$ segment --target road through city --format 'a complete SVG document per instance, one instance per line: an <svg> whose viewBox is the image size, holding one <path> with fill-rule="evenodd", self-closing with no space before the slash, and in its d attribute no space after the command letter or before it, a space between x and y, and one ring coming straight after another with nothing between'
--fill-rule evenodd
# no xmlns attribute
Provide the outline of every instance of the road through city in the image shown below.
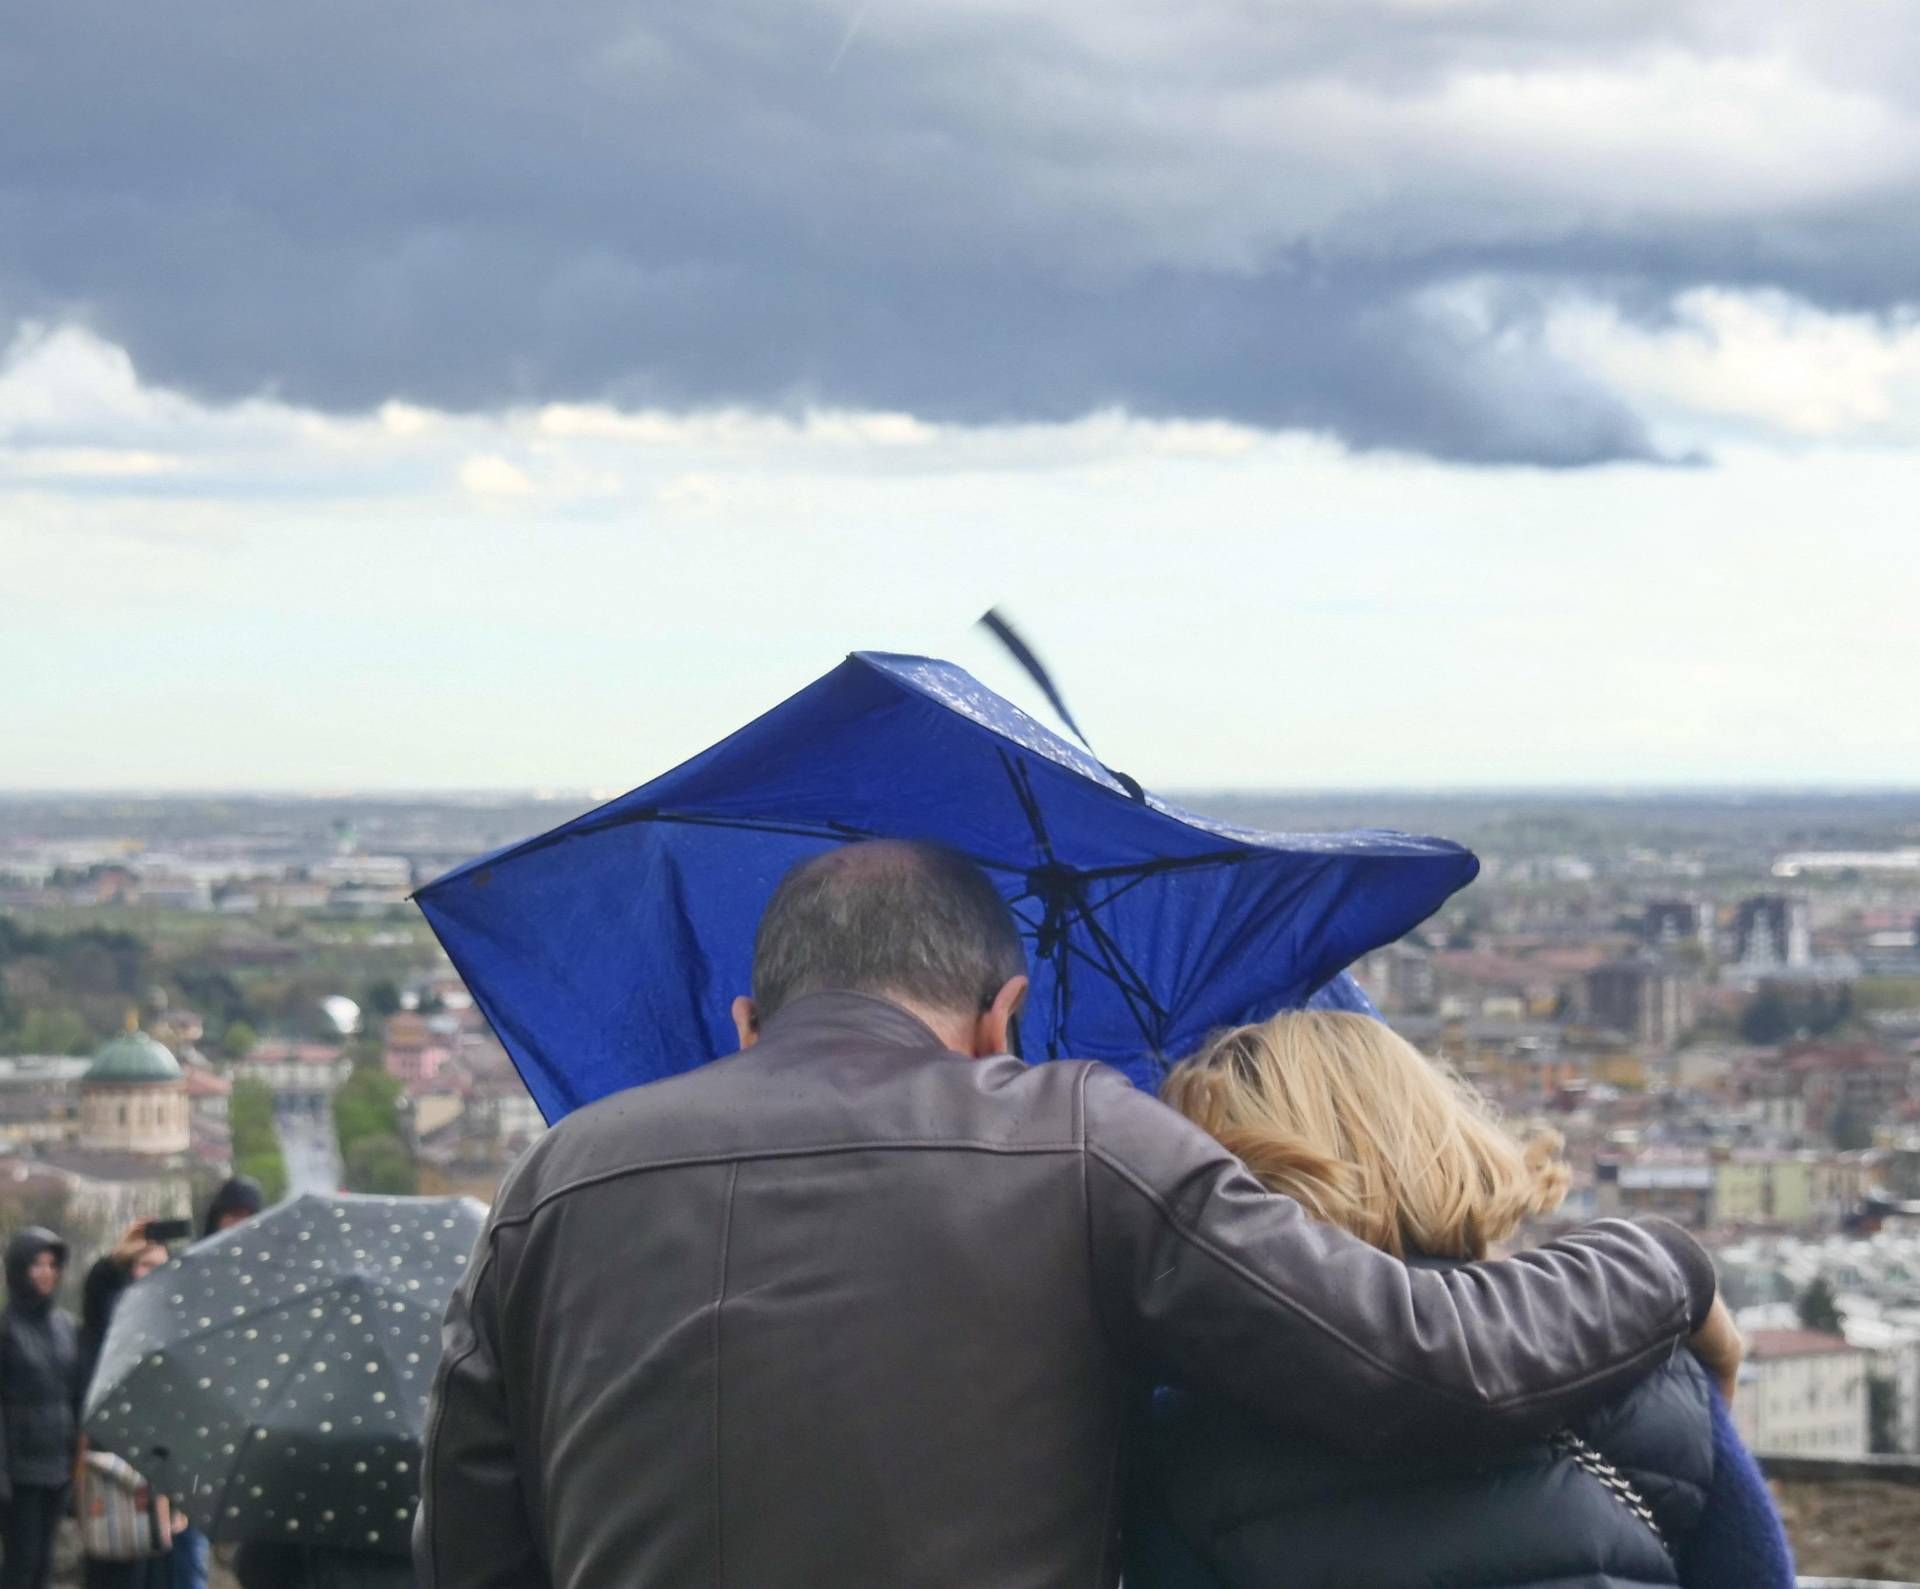
<svg viewBox="0 0 1920 1589"><path fill-rule="evenodd" d="M281 1108L276 1113L276 1126L288 1171L290 1195L337 1192L341 1188L342 1176L331 1109L322 1105L318 1112Z"/></svg>

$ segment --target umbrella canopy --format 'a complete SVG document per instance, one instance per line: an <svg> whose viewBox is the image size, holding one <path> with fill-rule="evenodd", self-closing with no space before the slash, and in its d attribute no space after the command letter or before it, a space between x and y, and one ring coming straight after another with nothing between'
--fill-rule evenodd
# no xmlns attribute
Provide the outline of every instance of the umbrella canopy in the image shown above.
<svg viewBox="0 0 1920 1589"><path fill-rule="evenodd" d="M467 1198L308 1197L296 1199L194 1247L131 1288L117 1307L88 1398L85 1430L93 1443L123 1456L164 1488L187 1497L187 1511L216 1540L266 1539L374 1550L404 1550L415 1506L426 1401L440 1353L440 1320L484 1224L485 1208Z"/></svg>
<svg viewBox="0 0 1920 1589"><path fill-rule="evenodd" d="M1382 831L1294 835L1257 832L1208 821L1123 784L1102 765L946 661L861 652L824 677L677 769L548 833L463 865L418 891L419 904L549 1120L622 1088L685 1071L735 1049L729 1001L749 988L754 928L777 882L794 863L844 841L869 837L936 839L977 860L1011 903L1030 945L1033 987L1022 1022L1028 1057L1105 1059L1144 1081L1215 1027L1303 1003L1361 953L1403 935L1478 872L1475 857L1455 844Z"/></svg>

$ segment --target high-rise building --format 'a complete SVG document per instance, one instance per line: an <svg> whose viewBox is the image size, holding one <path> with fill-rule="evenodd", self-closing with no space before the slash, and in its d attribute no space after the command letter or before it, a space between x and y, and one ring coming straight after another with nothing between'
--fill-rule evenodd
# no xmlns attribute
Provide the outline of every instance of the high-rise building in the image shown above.
<svg viewBox="0 0 1920 1589"><path fill-rule="evenodd" d="M1648 901L1644 908L1642 923L1642 938L1647 945L1657 948L1670 948L1685 944L1705 944L1710 936L1712 921L1711 911L1699 903L1688 899L1668 898Z"/></svg>
<svg viewBox="0 0 1920 1589"><path fill-rule="evenodd" d="M1644 952L1594 968L1585 975L1584 986L1588 1018L1596 1025L1619 1032L1639 1044L1663 1051L1671 1048L1694 1023L1693 982L1649 952Z"/></svg>
<svg viewBox="0 0 1920 1589"><path fill-rule="evenodd" d="M1432 953L1420 945L1403 940L1373 951L1354 967L1355 975L1383 1013L1392 1014L1420 1013L1432 1009L1436 998L1436 974Z"/></svg>
<svg viewBox="0 0 1920 1589"><path fill-rule="evenodd" d="M1813 961L1808 902L1803 896L1773 894L1753 896L1739 902L1735 923L1734 962L1744 970L1803 969Z"/></svg>

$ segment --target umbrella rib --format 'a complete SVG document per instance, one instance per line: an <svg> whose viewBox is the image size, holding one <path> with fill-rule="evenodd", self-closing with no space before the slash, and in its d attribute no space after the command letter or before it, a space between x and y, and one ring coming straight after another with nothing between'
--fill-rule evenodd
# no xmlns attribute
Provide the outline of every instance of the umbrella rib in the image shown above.
<svg viewBox="0 0 1920 1589"><path fill-rule="evenodd" d="M1127 961L1103 926L1096 921L1090 909L1082 902L1076 907L1079 917L1106 963L1105 968L1145 1039L1157 1049L1163 1037L1166 1012L1153 997L1137 970ZM1143 1003L1156 1019L1151 1027L1139 1011Z"/></svg>
<svg viewBox="0 0 1920 1589"><path fill-rule="evenodd" d="M1032 790L1030 772L1025 763L1017 761L1006 750L1000 750L999 755L1038 846L1047 864L1055 864L1056 858L1039 803Z"/></svg>
<svg viewBox="0 0 1920 1589"><path fill-rule="evenodd" d="M254 1310L230 1316L205 1328L181 1335L165 1343L161 1350L172 1350L194 1344L244 1324L263 1319L312 1303L317 1298L336 1293L339 1289L338 1281L361 1277L336 1274L328 1283L299 1296L289 1296Z"/></svg>
<svg viewBox="0 0 1920 1589"><path fill-rule="evenodd" d="M885 838L891 836L843 822L808 824L757 818L734 818L650 809L615 816L587 828L577 828L531 840L494 864L518 860L572 839L598 835L626 826L649 823L710 828L844 842ZM1017 874L1026 872L1025 865L990 858L962 850L968 859L988 870ZM1131 868L1116 868L1115 872L1122 875ZM427 884L420 892L426 892L437 884Z"/></svg>
<svg viewBox="0 0 1920 1589"><path fill-rule="evenodd" d="M216 1504L216 1514L207 1531L210 1539L219 1537L220 1520L225 1516L227 1499L243 1465L244 1456L253 1441L254 1432L266 1426L250 1420L243 1425L240 1438L236 1445L236 1454ZM303 1346L303 1355L292 1362L285 1376L273 1392L273 1400L277 1401L294 1379L314 1358L316 1341L320 1332L318 1327L310 1331Z"/></svg>

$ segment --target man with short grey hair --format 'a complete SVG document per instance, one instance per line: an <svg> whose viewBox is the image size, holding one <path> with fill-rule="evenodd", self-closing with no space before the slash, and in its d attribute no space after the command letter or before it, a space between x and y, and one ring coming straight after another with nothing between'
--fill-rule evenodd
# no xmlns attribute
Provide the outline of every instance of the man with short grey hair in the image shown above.
<svg viewBox="0 0 1920 1589"><path fill-rule="evenodd" d="M429 1426L415 1562L427 1589L721 1585L1107 1586L1113 1582L1126 1393L1148 1376L1170 1375L1245 1403L1274 1422L1364 1452L1471 1451L1548 1430L1631 1382L1711 1317L1726 1369L1724 1322L1706 1255L1675 1226L1606 1221L1502 1262L1415 1272L1269 1193L1210 1138L1100 1065L1025 1065L1008 1053L1028 981L1012 916L987 879L962 858L928 846L870 842L816 856L780 884L756 936L753 996L735 1000L740 1054L581 1109L546 1135L509 1177L450 1316Z"/></svg>

